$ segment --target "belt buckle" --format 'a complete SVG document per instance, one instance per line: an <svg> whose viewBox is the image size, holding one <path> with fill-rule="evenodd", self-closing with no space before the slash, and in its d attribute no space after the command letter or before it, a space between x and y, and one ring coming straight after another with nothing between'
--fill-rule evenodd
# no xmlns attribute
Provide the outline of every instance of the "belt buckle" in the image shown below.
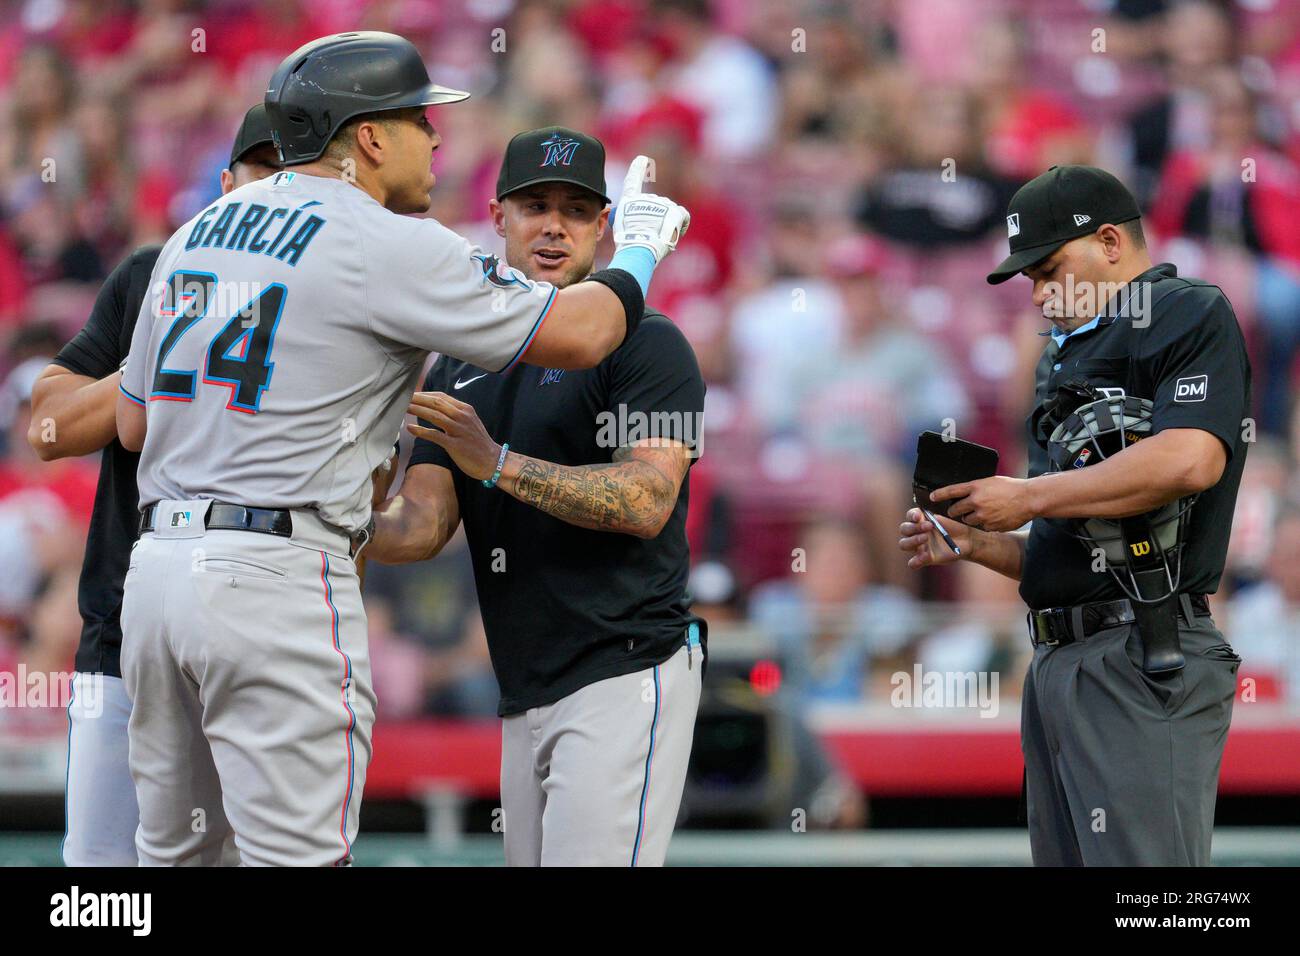
<svg viewBox="0 0 1300 956"><path fill-rule="evenodd" d="M369 542L373 536L374 530L374 520L372 516L366 527L361 529L349 536L350 546L350 557L355 560Z"/></svg>
<svg viewBox="0 0 1300 956"><path fill-rule="evenodd" d="M1063 608L1048 608L1041 611L1034 612L1036 624L1036 633L1046 630L1048 636L1036 642L1036 646L1041 645L1052 647L1059 646L1061 642L1060 634L1064 629L1065 622L1064 613L1069 609Z"/></svg>

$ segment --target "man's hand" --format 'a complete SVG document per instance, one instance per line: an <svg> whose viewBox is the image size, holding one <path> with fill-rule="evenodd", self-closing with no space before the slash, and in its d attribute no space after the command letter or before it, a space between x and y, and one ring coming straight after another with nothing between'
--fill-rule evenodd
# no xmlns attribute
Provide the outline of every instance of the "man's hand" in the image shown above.
<svg viewBox="0 0 1300 956"><path fill-rule="evenodd" d="M911 555L907 564L912 570L929 566L949 564L961 559L970 557L973 549L974 530L956 521L941 522L943 527L955 541L962 553L960 557L952 551L931 522L927 519L919 508L913 508L906 513L906 520L900 524L899 549Z"/></svg>
<svg viewBox="0 0 1300 956"><path fill-rule="evenodd" d="M931 493L932 501L958 500L948 508L948 516L974 528L987 531L1014 531L1036 517L1029 504L1028 479L1017 479L1005 476L993 476L973 481L946 486Z"/></svg>
<svg viewBox="0 0 1300 956"><path fill-rule="evenodd" d="M613 222L614 228L613 236L616 250L637 246L650 250L658 264L672 251L689 226L690 214L684 207L667 198L641 192L650 166L650 158L640 154L630 164Z"/></svg>
<svg viewBox="0 0 1300 956"><path fill-rule="evenodd" d="M407 424L407 429L418 438L427 439L447 451L457 466L470 478L481 480L489 479L495 471L502 447L492 440L472 406L457 400L442 392L417 392L413 396L407 413L433 424L434 428L423 427L418 422Z"/></svg>

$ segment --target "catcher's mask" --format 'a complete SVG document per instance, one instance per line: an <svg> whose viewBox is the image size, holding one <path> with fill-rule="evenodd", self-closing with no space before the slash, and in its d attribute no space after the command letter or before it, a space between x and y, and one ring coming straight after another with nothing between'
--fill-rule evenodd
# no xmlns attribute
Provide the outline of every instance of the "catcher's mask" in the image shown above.
<svg viewBox="0 0 1300 956"><path fill-rule="evenodd" d="M1099 548L1105 553L1106 567L1130 600L1143 604L1157 604L1179 591L1186 522L1197 496L1193 493L1147 513L1122 519L1075 519L1072 532L1091 552ZM1093 465L1151 435L1153 402L1121 394L1106 395L1090 387L1076 387L1072 394L1083 402L1072 409L1058 409L1059 420L1049 439L1048 451L1053 470L1061 471Z"/></svg>

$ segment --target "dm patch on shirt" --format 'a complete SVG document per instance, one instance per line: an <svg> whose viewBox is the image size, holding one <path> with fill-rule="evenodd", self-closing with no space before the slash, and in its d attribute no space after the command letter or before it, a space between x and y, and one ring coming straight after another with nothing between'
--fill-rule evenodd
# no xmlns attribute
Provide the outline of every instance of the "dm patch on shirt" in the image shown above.
<svg viewBox="0 0 1300 956"><path fill-rule="evenodd" d="M1174 402L1181 403L1200 402L1206 399L1208 384L1208 374L1182 377L1176 380Z"/></svg>

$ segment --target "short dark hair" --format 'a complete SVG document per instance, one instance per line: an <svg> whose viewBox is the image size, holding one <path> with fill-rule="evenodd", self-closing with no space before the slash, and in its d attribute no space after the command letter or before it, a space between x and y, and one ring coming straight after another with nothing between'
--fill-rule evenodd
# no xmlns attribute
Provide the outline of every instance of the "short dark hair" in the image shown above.
<svg viewBox="0 0 1300 956"><path fill-rule="evenodd" d="M426 111L424 105L362 114L350 119L339 128L327 144L321 158L327 158L341 161L350 154L358 126L364 122L373 122L378 123L389 129L398 122L416 119Z"/></svg>
<svg viewBox="0 0 1300 956"><path fill-rule="evenodd" d="M1119 225L1128 235L1137 249L1142 249L1146 248L1146 241L1142 225L1140 219L1133 219Z"/></svg>

